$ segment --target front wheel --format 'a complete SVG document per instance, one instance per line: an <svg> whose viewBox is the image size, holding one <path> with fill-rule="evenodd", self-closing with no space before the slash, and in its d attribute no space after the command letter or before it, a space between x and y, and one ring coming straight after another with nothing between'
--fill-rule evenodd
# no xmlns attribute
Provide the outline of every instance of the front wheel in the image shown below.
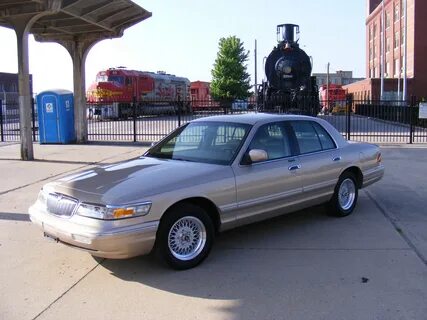
<svg viewBox="0 0 427 320"><path fill-rule="evenodd" d="M355 176L350 172L344 172L340 177L338 182L335 188L334 194L332 198L329 203L330 213L335 216L342 217L346 216L352 213L356 205L358 197L358 189Z"/></svg>
<svg viewBox="0 0 427 320"><path fill-rule="evenodd" d="M204 209L198 206L190 204L181 204L171 209L162 220L160 224L157 236L156 248L159 254L172 268L180 270L188 269L196 266L204 260L209 253L213 243L214 237L214 227L212 221Z"/></svg>

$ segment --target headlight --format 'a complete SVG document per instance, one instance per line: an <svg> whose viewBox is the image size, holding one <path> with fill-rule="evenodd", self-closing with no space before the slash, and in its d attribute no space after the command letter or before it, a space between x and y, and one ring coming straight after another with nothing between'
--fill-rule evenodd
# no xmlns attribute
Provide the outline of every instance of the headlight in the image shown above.
<svg viewBox="0 0 427 320"><path fill-rule="evenodd" d="M93 205L89 204L81 203L78 208L76 214L82 216L100 219L107 220L112 220L126 218L148 215L151 207L151 203L146 202L140 204L128 206L109 206Z"/></svg>

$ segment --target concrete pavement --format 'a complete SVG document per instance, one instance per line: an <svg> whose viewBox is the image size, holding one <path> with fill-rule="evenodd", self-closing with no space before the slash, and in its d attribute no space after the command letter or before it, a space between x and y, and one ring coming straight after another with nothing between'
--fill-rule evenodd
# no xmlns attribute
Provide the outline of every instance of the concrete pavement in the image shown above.
<svg viewBox="0 0 427 320"><path fill-rule="evenodd" d="M34 202L41 186L52 179L102 163L109 163L137 156L146 149L140 146L71 145L67 146L34 145L36 157L41 160L30 162L19 162L19 145L0 145L0 166L3 179L0 190L0 319L254 319L427 319L427 212L424 201L427 197L426 172L427 149L396 146L383 147L383 152L386 174L383 180L361 192L357 208L350 217L339 219L327 216L322 206L233 230L220 235L209 258L197 268L180 272L172 271L150 256L124 260L110 260L96 259L85 253L45 240L40 231L27 220L27 207Z"/></svg>

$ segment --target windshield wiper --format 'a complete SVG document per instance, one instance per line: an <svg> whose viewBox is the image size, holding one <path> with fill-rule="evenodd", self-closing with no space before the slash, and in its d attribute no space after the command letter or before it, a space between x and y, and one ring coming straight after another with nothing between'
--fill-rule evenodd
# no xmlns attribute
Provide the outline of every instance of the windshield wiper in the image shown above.
<svg viewBox="0 0 427 320"><path fill-rule="evenodd" d="M162 159L171 159L173 158L169 155L159 153L155 154L157 153L149 153L144 156L150 157Z"/></svg>
<svg viewBox="0 0 427 320"><path fill-rule="evenodd" d="M185 161L188 162L194 162L196 161L182 158L171 158L171 160Z"/></svg>

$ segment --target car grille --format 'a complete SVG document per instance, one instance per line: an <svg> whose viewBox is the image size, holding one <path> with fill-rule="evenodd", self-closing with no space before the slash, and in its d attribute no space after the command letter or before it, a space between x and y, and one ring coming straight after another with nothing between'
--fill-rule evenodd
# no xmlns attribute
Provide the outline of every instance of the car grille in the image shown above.
<svg viewBox="0 0 427 320"><path fill-rule="evenodd" d="M78 202L76 199L70 198L61 194L51 193L50 193L47 198L47 208L48 212L57 215L62 216L69 217L73 214L74 210L75 209Z"/></svg>

